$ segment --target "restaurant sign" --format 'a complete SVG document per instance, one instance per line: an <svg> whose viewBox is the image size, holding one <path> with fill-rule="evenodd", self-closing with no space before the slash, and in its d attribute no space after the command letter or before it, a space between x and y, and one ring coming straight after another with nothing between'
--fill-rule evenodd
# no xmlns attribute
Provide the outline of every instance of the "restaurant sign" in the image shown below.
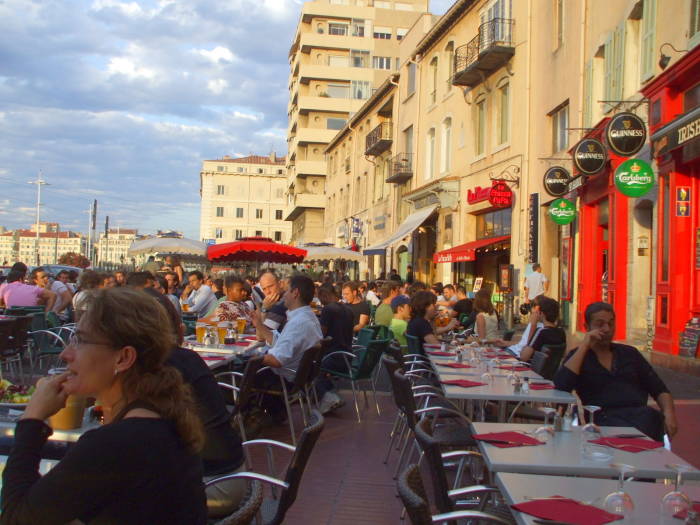
<svg viewBox="0 0 700 525"><path fill-rule="evenodd" d="M613 152L621 156L631 156L638 152L643 146L646 141L646 126L643 120L635 114L626 112L615 114L606 125L606 137L608 145Z"/></svg>
<svg viewBox="0 0 700 525"><path fill-rule="evenodd" d="M655 157L663 155L675 149L700 139L700 106L676 119L656 132L651 138L653 152Z"/></svg>
<svg viewBox="0 0 700 525"><path fill-rule="evenodd" d="M571 223L576 218L576 208L573 202L563 198L561 198L552 202L549 207L548 213L552 221L560 225L566 225Z"/></svg>
<svg viewBox="0 0 700 525"><path fill-rule="evenodd" d="M489 201L492 206L502 208L507 208L512 206L513 198L513 193L506 181L501 180L493 181L492 186L489 192Z"/></svg>
<svg viewBox="0 0 700 525"><path fill-rule="evenodd" d="M567 169L560 166L555 166L548 169L544 174L543 181L545 191L551 196L560 197L569 192L569 184L571 180L571 176Z"/></svg>
<svg viewBox="0 0 700 525"><path fill-rule="evenodd" d="M490 187L483 188L477 185L473 190L468 188L467 195L467 200L468 204L475 204L480 202L489 200L489 195L491 191Z"/></svg>
<svg viewBox="0 0 700 525"><path fill-rule="evenodd" d="M622 194L631 197L640 197L644 195L654 186L655 178L653 170L648 163L640 159L631 158L627 160L618 166L615 172L615 185Z"/></svg>
<svg viewBox="0 0 700 525"><path fill-rule="evenodd" d="M586 175L593 175L599 172L604 168L607 161L607 153L603 144L598 139L582 139L575 147L573 153L573 159L575 167L582 173Z"/></svg>

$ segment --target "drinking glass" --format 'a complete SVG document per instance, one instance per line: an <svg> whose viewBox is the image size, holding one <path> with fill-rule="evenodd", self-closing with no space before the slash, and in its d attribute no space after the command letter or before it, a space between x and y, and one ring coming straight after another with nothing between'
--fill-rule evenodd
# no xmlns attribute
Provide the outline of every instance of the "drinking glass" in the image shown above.
<svg viewBox="0 0 700 525"><path fill-rule="evenodd" d="M534 432L534 437L539 440L546 443L551 439L554 434L554 430L553 425L549 425L549 420L550 416L556 412L556 409L550 406L544 406L539 408L544 414L544 425L537 428Z"/></svg>
<svg viewBox="0 0 700 525"><path fill-rule="evenodd" d="M662 500L661 513L664 518L671 518L676 514L687 510L691 508L692 503L687 494L681 491L683 473L692 470L688 465L676 464L665 465L676 472L675 486L674 490L666 494Z"/></svg>
<svg viewBox="0 0 700 525"><path fill-rule="evenodd" d="M483 459L478 456L472 456L470 462L470 471L472 478L477 485L481 484L483 480L484 476L484 466Z"/></svg>
<svg viewBox="0 0 700 525"><path fill-rule="evenodd" d="M493 383L493 376L487 369L481 376L481 381L489 385Z"/></svg>
<svg viewBox="0 0 700 525"><path fill-rule="evenodd" d="M195 326L196 339L198 343L202 343L207 329L207 324L203 322L197 322Z"/></svg>
<svg viewBox="0 0 700 525"><path fill-rule="evenodd" d="M619 473L617 490L607 495L604 502L605 509L609 512L622 515L626 518L630 516L634 509L634 503L630 495L624 491L625 475L632 473L635 469L633 466L620 463L613 463L610 466L616 469Z"/></svg>
<svg viewBox="0 0 700 525"><path fill-rule="evenodd" d="M583 426L582 430L584 434L590 436L588 439L598 439L601 435L601 431L599 426L594 423L594 416L595 412L601 410L601 407L593 405L585 405L584 408L589 414L588 423Z"/></svg>

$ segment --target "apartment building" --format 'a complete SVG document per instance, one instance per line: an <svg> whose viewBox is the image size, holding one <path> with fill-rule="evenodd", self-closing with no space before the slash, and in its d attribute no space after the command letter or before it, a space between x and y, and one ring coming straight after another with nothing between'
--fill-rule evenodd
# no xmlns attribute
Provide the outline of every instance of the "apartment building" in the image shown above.
<svg viewBox="0 0 700 525"><path fill-rule="evenodd" d="M119 228L114 229L110 228L107 234L103 231L99 233L99 238L94 244L94 249L97 259L97 264L102 265L106 264L113 265L119 265L130 264L133 258L127 253L133 242L140 238L137 229Z"/></svg>
<svg viewBox="0 0 700 525"><path fill-rule="evenodd" d="M398 45L417 18L427 11L427 0L382 1L376 0L317 0L304 3L296 33L289 54L290 65L288 119L287 200L284 215L286 220L292 222L292 242L296 244L324 241L324 223L326 164L323 152L328 143L372 94L375 89L398 67Z"/></svg>
<svg viewBox="0 0 700 525"><path fill-rule="evenodd" d="M60 231L60 227L55 223L41 223L38 240L35 225L30 231L22 229L0 233L0 264L12 264L19 261L29 265L57 264L61 255L71 252L85 254L85 240L81 234L70 231Z"/></svg>
<svg viewBox="0 0 700 525"><path fill-rule="evenodd" d="M279 157L273 153L268 156L251 155L239 158L224 157L216 160L204 160L200 174L200 195L201 199L200 220L200 238L206 242L212 242L218 244L252 236L268 237L278 242L289 243L292 225L284 220L286 174L284 157Z"/></svg>

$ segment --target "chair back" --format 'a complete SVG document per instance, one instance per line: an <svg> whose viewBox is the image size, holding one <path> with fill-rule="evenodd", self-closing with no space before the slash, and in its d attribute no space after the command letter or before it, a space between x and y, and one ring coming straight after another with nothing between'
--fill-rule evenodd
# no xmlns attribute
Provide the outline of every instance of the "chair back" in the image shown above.
<svg viewBox="0 0 700 525"><path fill-rule="evenodd" d="M15 344L14 337L16 321L14 318L9 320L0 320L0 355L4 355L9 352L13 351L15 348Z"/></svg>
<svg viewBox="0 0 700 525"><path fill-rule="evenodd" d="M370 377L390 342L387 338L383 340L374 340L370 341L365 349L359 349L356 360L353 360L353 375L355 379L366 379Z"/></svg>
<svg viewBox="0 0 700 525"><path fill-rule="evenodd" d="M31 315L17 317L14 326L13 338L15 347L20 350L24 349L25 346L29 337L28 333L32 327L33 319Z"/></svg>
<svg viewBox="0 0 700 525"><path fill-rule="evenodd" d="M253 356L247 362L239 385L239 390L236 403L236 412L239 413L245 412L249 407L251 401L253 384L258 370L262 367L264 356Z"/></svg>
<svg viewBox="0 0 700 525"><path fill-rule="evenodd" d="M58 327L62 324L60 319L56 313L52 311L48 311L50 312L46 312L46 319L47 325L49 328L53 328Z"/></svg>
<svg viewBox="0 0 700 525"><path fill-rule="evenodd" d="M566 342L558 345L543 345L542 349L543 353L547 354L547 358L540 374L544 379L552 380L560 366L562 360L567 347Z"/></svg>
<svg viewBox="0 0 700 525"><path fill-rule="evenodd" d="M412 385L409 379L404 375L399 368L390 375L392 391L397 408L403 413L410 429L413 430L416 424L416 408L415 399L413 395Z"/></svg>
<svg viewBox="0 0 700 525"><path fill-rule="evenodd" d="M44 330L48 329L48 326L45 313L43 312L29 312L26 314L32 317L31 327L31 331Z"/></svg>
<svg viewBox="0 0 700 525"><path fill-rule="evenodd" d="M293 382L295 390L303 389L310 381L313 373L316 366L315 361L320 360L320 356L322 348L320 342L304 351L298 366Z"/></svg>
<svg viewBox="0 0 700 525"><path fill-rule="evenodd" d="M282 523L287 511L296 499L299 486L306 466L316 443L324 426L324 417L316 410L311 410L310 423L303 431L291 459L284 479L288 484L288 488L281 493L275 515L271 521L270 519L269 525Z"/></svg>
<svg viewBox="0 0 700 525"><path fill-rule="evenodd" d="M415 464L411 464L400 474L397 480L397 487L399 495L403 503L412 525L432 525L432 519L425 489L420 473L419 467Z"/></svg>
<svg viewBox="0 0 700 525"><path fill-rule="evenodd" d="M431 475L434 494L434 499L436 506L441 513L450 512L454 510L453 504L448 495L450 488L441 455L441 450L440 443L433 436L432 423L430 418L424 418L415 425L414 432L417 440L423 452Z"/></svg>
<svg viewBox="0 0 700 525"><path fill-rule="evenodd" d="M385 351L385 355L389 355L392 359L396 361L398 365L398 367L403 368L405 364L403 353L400 345L396 341L392 341L387 347ZM393 370L390 370L390 373L393 373Z"/></svg>
<svg viewBox="0 0 700 525"><path fill-rule="evenodd" d="M419 338L415 336L405 333L405 335L407 342L407 348L409 354L414 354L425 355L424 350Z"/></svg>
<svg viewBox="0 0 700 525"><path fill-rule="evenodd" d="M371 328L362 328L358 333L355 345L366 347L369 342L374 339L375 333Z"/></svg>
<svg viewBox="0 0 700 525"><path fill-rule="evenodd" d="M532 371L542 376L543 369L548 357L546 353L539 351L535 351L530 361Z"/></svg>

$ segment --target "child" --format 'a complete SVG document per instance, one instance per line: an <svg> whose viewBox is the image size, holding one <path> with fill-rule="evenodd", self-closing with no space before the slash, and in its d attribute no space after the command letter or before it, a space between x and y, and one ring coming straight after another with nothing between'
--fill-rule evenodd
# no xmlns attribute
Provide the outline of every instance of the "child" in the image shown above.
<svg viewBox="0 0 700 525"><path fill-rule="evenodd" d="M410 301L408 297L400 295L391 300L391 307L394 314L390 325L390 329L403 349L405 349L407 345L407 341L405 336L405 332L407 328L407 323L411 316Z"/></svg>

